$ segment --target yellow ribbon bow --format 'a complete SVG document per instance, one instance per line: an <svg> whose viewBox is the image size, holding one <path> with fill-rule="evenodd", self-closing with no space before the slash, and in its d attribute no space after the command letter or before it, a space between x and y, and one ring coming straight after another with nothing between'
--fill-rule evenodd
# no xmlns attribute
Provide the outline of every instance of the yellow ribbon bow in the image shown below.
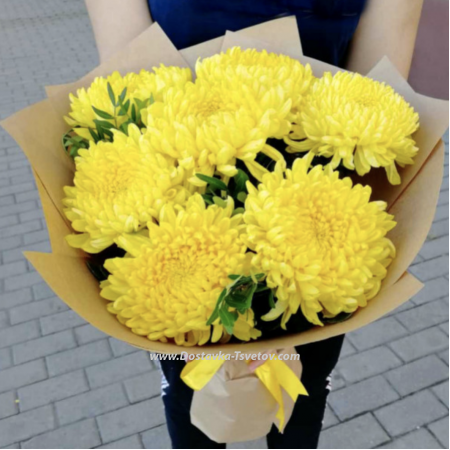
<svg viewBox="0 0 450 450"><path fill-rule="evenodd" d="M283 388L295 403L299 395L309 395L301 382L292 370L281 360L276 355L273 359L269 359L255 370L256 375L272 395L279 406L276 416L279 421L278 429L283 430L284 426L285 418L283 397L281 388ZM182 380L192 389L197 391L203 389L221 367L225 361L223 357L214 359L206 360L199 359L187 363L181 374Z"/></svg>

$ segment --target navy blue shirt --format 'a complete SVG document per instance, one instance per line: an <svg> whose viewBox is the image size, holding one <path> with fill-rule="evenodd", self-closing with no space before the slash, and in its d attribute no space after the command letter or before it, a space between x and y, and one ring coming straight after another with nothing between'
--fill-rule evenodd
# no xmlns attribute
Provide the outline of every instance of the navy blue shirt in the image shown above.
<svg viewBox="0 0 450 450"><path fill-rule="evenodd" d="M281 17L295 15L298 23L304 55L340 66L344 64L347 50L351 39L355 31L366 0L204 0L148 0L152 19L160 24L163 29L178 49L182 49L213 38L223 35L227 30L234 31Z"/></svg>

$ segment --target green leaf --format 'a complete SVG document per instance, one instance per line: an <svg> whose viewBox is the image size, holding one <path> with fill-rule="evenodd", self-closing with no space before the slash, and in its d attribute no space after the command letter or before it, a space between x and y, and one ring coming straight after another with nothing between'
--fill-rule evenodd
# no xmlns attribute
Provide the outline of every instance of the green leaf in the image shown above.
<svg viewBox="0 0 450 450"><path fill-rule="evenodd" d="M349 319L354 313L350 313L342 312L340 313L334 317L330 318L322 318L322 321L327 324L334 324L343 322Z"/></svg>
<svg viewBox="0 0 450 450"><path fill-rule="evenodd" d="M116 103L115 95L110 83L108 81L107 86L108 94L110 99L113 106L116 107L118 103Z"/></svg>
<svg viewBox="0 0 450 450"><path fill-rule="evenodd" d="M69 134L72 130L70 130L70 131L62 135L61 143L65 151L67 151L68 144Z"/></svg>
<svg viewBox="0 0 450 450"><path fill-rule="evenodd" d="M235 312L231 312L227 309L223 308L219 310L219 317L222 323L228 334L232 335L234 326L235 323L238 318L238 313L234 311Z"/></svg>
<svg viewBox="0 0 450 450"><path fill-rule="evenodd" d="M95 125L104 129L110 129L115 128L114 124L111 123L107 121L102 120L94 119L94 123L97 124Z"/></svg>
<svg viewBox="0 0 450 450"><path fill-rule="evenodd" d="M214 203L212 199L212 196L207 194L202 194L202 196L206 204L211 205L215 204Z"/></svg>
<svg viewBox="0 0 450 450"><path fill-rule="evenodd" d="M90 128L89 127L89 131L91 135L96 143L99 141L99 137L97 133L93 130Z"/></svg>
<svg viewBox="0 0 450 450"><path fill-rule="evenodd" d="M245 203L245 201L247 197L247 193L243 192L239 192L239 195L238 193L237 198L240 202Z"/></svg>
<svg viewBox="0 0 450 450"><path fill-rule="evenodd" d="M240 278L234 281L233 286L233 287L237 287L242 286L246 284L252 283L253 281L250 276L241 276Z"/></svg>
<svg viewBox="0 0 450 450"><path fill-rule="evenodd" d="M212 187L216 189L227 191L228 191L228 188L226 184L222 181L216 178L210 177L206 175L198 173L195 175L201 180L207 183Z"/></svg>
<svg viewBox="0 0 450 450"><path fill-rule="evenodd" d="M126 96L127 91L127 87L125 87L119 96L118 100L120 105L122 105L124 100Z"/></svg>
<svg viewBox="0 0 450 450"><path fill-rule="evenodd" d="M98 109L96 107L92 106L93 109L96 114L103 119L105 119L114 120L114 116L113 116L106 112Z"/></svg>
<svg viewBox="0 0 450 450"><path fill-rule="evenodd" d="M245 209L241 207L237 208L233 211L232 216L234 216L238 214L243 214L245 211Z"/></svg>
<svg viewBox="0 0 450 450"><path fill-rule="evenodd" d="M125 103L125 104L121 106L118 116L123 116L127 114L130 106L130 99L128 99Z"/></svg>
<svg viewBox="0 0 450 450"><path fill-rule="evenodd" d="M74 157L78 156L78 153L79 147L78 147L74 145L72 146L71 146L69 154L72 158L76 158Z"/></svg>
<svg viewBox="0 0 450 450"><path fill-rule="evenodd" d="M228 278L232 280L236 280L240 278L241 276L242 275L233 274L232 275L228 275Z"/></svg>
<svg viewBox="0 0 450 450"><path fill-rule="evenodd" d="M84 138L80 136L76 135L77 136L72 136L71 135L70 140L74 142L81 143L85 141L85 138Z"/></svg>
<svg viewBox="0 0 450 450"><path fill-rule="evenodd" d="M270 289L267 285L263 284L258 284L257 287L256 292L262 292Z"/></svg>
<svg viewBox="0 0 450 450"><path fill-rule="evenodd" d="M218 299L214 310L207 322L207 325L211 325L219 316L219 309L221 308L222 302L225 297L227 293L227 291L225 288L221 293Z"/></svg>
<svg viewBox="0 0 450 450"><path fill-rule="evenodd" d="M213 199L214 204L223 208L226 208L227 204L221 197L215 196L211 199Z"/></svg>
<svg viewBox="0 0 450 450"><path fill-rule="evenodd" d="M269 304L272 310L273 309L275 308L274 295L273 289L271 289L269 295Z"/></svg>
<svg viewBox="0 0 450 450"><path fill-rule="evenodd" d="M261 274L257 274L253 275L254 278L258 280L260 280L264 278L265 276L265 274L263 273L259 273Z"/></svg>
<svg viewBox="0 0 450 450"><path fill-rule="evenodd" d="M119 130L123 132L124 134L128 135L128 128L129 122L126 122L120 125Z"/></svg>
<svg viewBox="0 0 450 450"><path fill-rule="evenodd" d="M99 138L99 140L104 140L104 135L105 137L103 130L103 128L96 123L96 128Z"/></svg>
<svg viewBox="0 0 450 450"><path fill-rule="evenodd" d="M231 307L236 308L241 308L242 306L247 304L247 296L237 292L227 295L225 298L226 303Z"/></svg>
<svg viewBox="0 0 450 450"><path fill-rule="evenodd" d="M151 105L155 102L153 94L152 93L149 99L149 103L147 104Z"/></svg>
<svg viewBox="0 0 450 450"><path fill-rule="evenodd" d="M111 141L113 141L113 134L110 130L104 129L103 128L103 133L107 136L108 136Z"/></svg>
<svg viewBox="0 0 450 450"><path fill-rule="evenodd" d="M236 195L241 192L247 192L246 185L246 181L250 180L248 176L243 170L239 169L238 168L238 173L234 176L235 186L235 191Z"/></svg>
<svg viewBox="0 0 450 450"><path fill-rule="evenodd" d="M131 110L131 118L134 123L137 123L137 119L136 108L135 104L133 104Z"/></svg>
<svg viewBox="0 0 450 450"><path fill-rule="evenodd" d="M143 101L137 98L134 99L139 110L143 109L148 106L148 103L150 99L147 99Z"/></svg>

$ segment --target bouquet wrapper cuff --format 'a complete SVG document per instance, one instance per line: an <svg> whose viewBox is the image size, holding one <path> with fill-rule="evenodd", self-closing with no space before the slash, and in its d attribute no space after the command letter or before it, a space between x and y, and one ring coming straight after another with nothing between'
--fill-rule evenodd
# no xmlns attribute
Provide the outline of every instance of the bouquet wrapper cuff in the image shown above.
<svg viewBox="0 0 450 450"><path fill-rule="evenodd" d="M282 433L291 416L298 395L309 395L300 380L302 369L301 360L291 359L291 355L298 355L294 348L288 348L268 360L250 374L246 360L225 360L224 358L212 360L197 360L187 363L181 375L184 382L195 391L191 408L191 422L211 439L217 442L224 443L238 442L256 439L267 434L274 423ZM288 360L279 359L280 355L290 355ZM214 414L210 414L213 407Z"/></svg>

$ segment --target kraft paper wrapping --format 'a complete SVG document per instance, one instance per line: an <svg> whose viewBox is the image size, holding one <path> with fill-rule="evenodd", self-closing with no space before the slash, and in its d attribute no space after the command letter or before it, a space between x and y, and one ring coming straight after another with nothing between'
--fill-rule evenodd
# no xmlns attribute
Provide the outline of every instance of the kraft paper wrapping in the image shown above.
<svg viewBox="0 0 450 450"><path fill-rule="evenodd" d="M374 171L371 177L364 178L363 183L369 182L374 188L373 199L385 199L400 224L389 234L399 252L379 293L366 308L357 311L347 322L315 328L303 333L246 343L184 348L171 343L152 342L144 337L135 335L106 310L107 301L100 297L98 284L85 265L86 255L68 246L64 238L71 228L64 216L62 204L63 186L72 184L74 164L61 147L61 135L69 129L61 117L69 112L68 93L82 86L88 87L95 76L105 76L116 70L123 72L150 69L159 63L182 66L193 65L198 57L204 57L235 44L261 46L260 40L268 44L272 50L298 56L303 63L309 62L317 76L328 70L335 72L337 68L303 56L294 18L283 18L234 33L229 33L223 38L204 43L179 53L157 24L153 25L111 59L101 65L77 82L49 89L50 98L20 111L1 123L18 143L26 154L34 170L46 217L52 246L52 254L27 252L26 256L58 296L81 316L103 332L142 349L164 353L180 353L184 351L191 353L232 353L236 351L256 352L295 346L321 340L357 329L378 319L408 300L420 290L422 284L406 271L422 245L432 222L441 181L444 149L439 140L448 125L448 103L416 94L400 76L387 59L381 61L370 74L379 80L385 80L406 97L420 115L421 127L414 136L420 149L414 165L401 170L402 184L398 187L389 186L384 171Z"/></svg>
<svg viewBox="0 0 450 450"><path fill-rule="evenodd" d="M240 442L257 439L268 434L273 424L279 422L275 417L279 406L269 392L255 374L249 372L247 363L243 360L226 361L209 383L202 390L194 392L190 413L192 423L214 441L220 443L227 443ZM290 397L283 391L285 421L287 425L292 414L294 403ZM302 367L300 360L288 360L284 363L301 379ZM293 347L282 350L279 354L298 354Z"/></svg>

